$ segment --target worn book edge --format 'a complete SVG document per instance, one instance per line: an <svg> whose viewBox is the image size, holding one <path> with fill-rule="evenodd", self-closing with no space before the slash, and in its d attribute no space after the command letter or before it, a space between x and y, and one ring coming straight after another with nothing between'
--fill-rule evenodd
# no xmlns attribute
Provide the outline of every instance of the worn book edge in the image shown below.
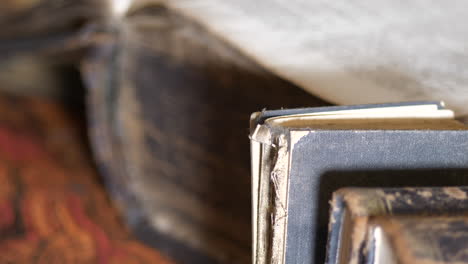
<svg viewBox="0 0 468 264"><path fill-rule="evenodd" d="M359 129L373 130L380 125L387 123L394 125L396 129L467 129L463 124L453 120L454 115L451 110L443 109L443 104L429 103L425 104L382 107L387 109L366 108L360 109L345 109L333 111L322 111L318 113L295 113L291 115L278 115L262 120L262 113L254 113L251 117L252 179L253 183L252 187L253 221L253 263L285 263L286 235L287 237L289 170L294 146L301 138L318 129L340 129L335 123L346 123L348 119L353 121L342 129L350 129L357 121L364 125ZM382 126L381 131L389 128Z"/></svg>

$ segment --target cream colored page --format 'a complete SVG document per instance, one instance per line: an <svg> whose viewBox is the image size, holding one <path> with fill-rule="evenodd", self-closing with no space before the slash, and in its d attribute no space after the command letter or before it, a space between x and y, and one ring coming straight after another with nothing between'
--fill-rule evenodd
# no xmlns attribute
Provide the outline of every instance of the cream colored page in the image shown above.
<svg viewBox="0 0 468 264"><path fill-rule="evenodd" d="M468 72L466 68L468 64L468 27L465 26L468 13L468 2L461 0L449 1L401 1L367 0L346 1L306 0L170 0L167 4L191 17L267 68L312 93L337 104L358 104L382 102L395 102L417 100L443 100L459 115L468 114Z"/></svg>

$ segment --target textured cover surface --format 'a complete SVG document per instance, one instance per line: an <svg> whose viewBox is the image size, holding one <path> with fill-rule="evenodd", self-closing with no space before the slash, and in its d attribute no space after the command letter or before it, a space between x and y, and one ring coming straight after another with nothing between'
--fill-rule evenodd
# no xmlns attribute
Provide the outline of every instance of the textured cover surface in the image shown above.
<svg viewBox="0 0 468 264"><path fill-rule="evenodd" d="M289 188L286 263L321 263L324 258L327 227L328 202L331 198L331 193L341 187L350 186L377 186L381 187L400 186L431 186L466 185L468 181L468 133L464 131L312 131L300 139L293 147L290 171L290 182Z"/></svg>

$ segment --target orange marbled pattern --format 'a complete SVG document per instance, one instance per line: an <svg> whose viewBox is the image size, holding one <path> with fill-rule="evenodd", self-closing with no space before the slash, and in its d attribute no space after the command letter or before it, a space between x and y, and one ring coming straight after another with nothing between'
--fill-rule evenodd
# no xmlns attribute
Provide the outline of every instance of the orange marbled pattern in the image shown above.
<svg viewBox="0 0 468 264"><path fill-rule="evenodd" d="M29 99L21 99L0 95L0 263L159 263L173 263L158 252L133 239L109 201L104 190L97 180L96 173L73 123L63 112L61 108L53 104Z"/></svg>

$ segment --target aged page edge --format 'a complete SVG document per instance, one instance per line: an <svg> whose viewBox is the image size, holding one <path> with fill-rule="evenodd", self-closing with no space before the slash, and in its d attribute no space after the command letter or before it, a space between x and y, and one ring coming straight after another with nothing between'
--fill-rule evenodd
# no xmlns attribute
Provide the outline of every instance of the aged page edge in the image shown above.
<svg viewBox="0 0 468 264"><path fill-rule="evenodd" d="M255 255L257 251L257 239L258 207L259 186L260 176L261 161L262 157L261 155L262 151L262 144L251 139L251 163L252 185L252 253L253 251L252 258L254 264L255 262Z"/></svg>

